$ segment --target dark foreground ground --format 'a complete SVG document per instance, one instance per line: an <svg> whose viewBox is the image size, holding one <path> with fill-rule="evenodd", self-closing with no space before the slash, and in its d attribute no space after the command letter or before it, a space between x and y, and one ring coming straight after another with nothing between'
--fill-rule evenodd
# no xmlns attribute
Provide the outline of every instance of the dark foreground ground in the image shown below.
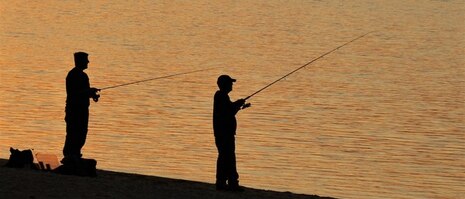
<svg viewBox="0 0 465 199"><path fill-rule="evenodd" d="M256 198L271 199L285 198L308 199L322 199L331 197L321 197L314 195L306 195L283 192L245 188L245 191L240 193L224 191L216 191L213 184L151 176L124 173L100 170L97 171L98 176L94 178L88 177L71 176L56 174L49 172L39 171L28 169L16 169L3 167L8 160L0 159L0 199L19 198L35 199L50 198L133 198L147 198L196 199L252 199Z"/></svg>

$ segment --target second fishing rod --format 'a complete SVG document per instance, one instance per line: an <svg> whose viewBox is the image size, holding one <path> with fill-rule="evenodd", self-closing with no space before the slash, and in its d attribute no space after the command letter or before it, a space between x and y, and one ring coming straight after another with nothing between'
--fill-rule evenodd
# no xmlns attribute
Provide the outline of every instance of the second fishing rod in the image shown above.
<svg viewBox="0 0 465 199"><path fill-rule="evenodd" d="M260 89L250 95L245 98L244 99L244 100L248 100L249 99L255 95L261 92L269 87L285 78L298 71L304 68L314 62L337 50L357 40L362 38L371 33L374 32L374 31L370 32L369 32L357 37L341 45L325 53L314 59L299 67L285 75L272 82ZM245 108L251 105L249 104L248 106L242 107Z"/></svg>

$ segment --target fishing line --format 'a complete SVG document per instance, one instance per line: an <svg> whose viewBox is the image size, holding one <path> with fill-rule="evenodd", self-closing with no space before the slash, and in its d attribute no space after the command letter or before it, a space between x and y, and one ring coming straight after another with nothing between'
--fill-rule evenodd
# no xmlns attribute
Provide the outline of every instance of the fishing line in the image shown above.
<svg viewBox="0 0 465 199"><path fill-rule="evenodd" d="M219 67L212 67L214 68L210 68L197 70L186 72L179 73L163 76L147 79L131 82L117 85L105 87L100 89L101 90L105 90L120 87L126 86L139 83L156 80L168 78L172 77L177 76L194 73L203 71L210 70L217 68L221 68Z"/></svg>
<svg viewBox="0 0 465 199"><path fill-rule="evenodd" d="M337 47L325 53L318 57L303 65L287 74L280 78L276 80L262 88L245 98L244 99L246 100L259 93L267 88L283 79L292 74L298 71L312 63L335 51L342 47L359 39L375 31L372 31L358 37Z"/></svg>

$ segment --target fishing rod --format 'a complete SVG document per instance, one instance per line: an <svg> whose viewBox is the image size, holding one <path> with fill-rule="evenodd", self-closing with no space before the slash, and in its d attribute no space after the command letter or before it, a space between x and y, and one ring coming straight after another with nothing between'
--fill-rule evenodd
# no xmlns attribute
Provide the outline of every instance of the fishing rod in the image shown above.
<svg viewBox="0 0 465 199"><path fill-rule="evenodd" d="M290 75L298 71L312 63L335 51L342 47L359 39L375 31L372 31L360 36L333 49L310 61L307 63L294 70L280 78L276 80L262 88L250 95L243 99L246 100L257 94L274 84L280 81Z"/></svg>
<svg viewBox="0 0 465 199"><path fill-rule="evenodd" d="M169 78L172 77L177 76L194 73L203 71L210 70L217 68L220 68L218 67L213 67L211 68L203 69L186 72L179 73L163 76L152 78L136 81L122 84L111 86L105 87L98 90L105 90L114 88L121 87L134 84L150 81L161 79Z"/></svg>

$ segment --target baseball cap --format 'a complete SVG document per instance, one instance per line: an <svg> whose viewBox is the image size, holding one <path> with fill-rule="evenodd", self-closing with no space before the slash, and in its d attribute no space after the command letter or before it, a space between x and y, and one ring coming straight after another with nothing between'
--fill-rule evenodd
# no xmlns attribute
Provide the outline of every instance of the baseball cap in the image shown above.
<svg viewBox="0 0 465 199"><path fill-rule="evenodd" d="M225 83L236 82L236 79L231 78L229 75L222 75L218 77L217 84L220 85L224 84Z"/></svg>

